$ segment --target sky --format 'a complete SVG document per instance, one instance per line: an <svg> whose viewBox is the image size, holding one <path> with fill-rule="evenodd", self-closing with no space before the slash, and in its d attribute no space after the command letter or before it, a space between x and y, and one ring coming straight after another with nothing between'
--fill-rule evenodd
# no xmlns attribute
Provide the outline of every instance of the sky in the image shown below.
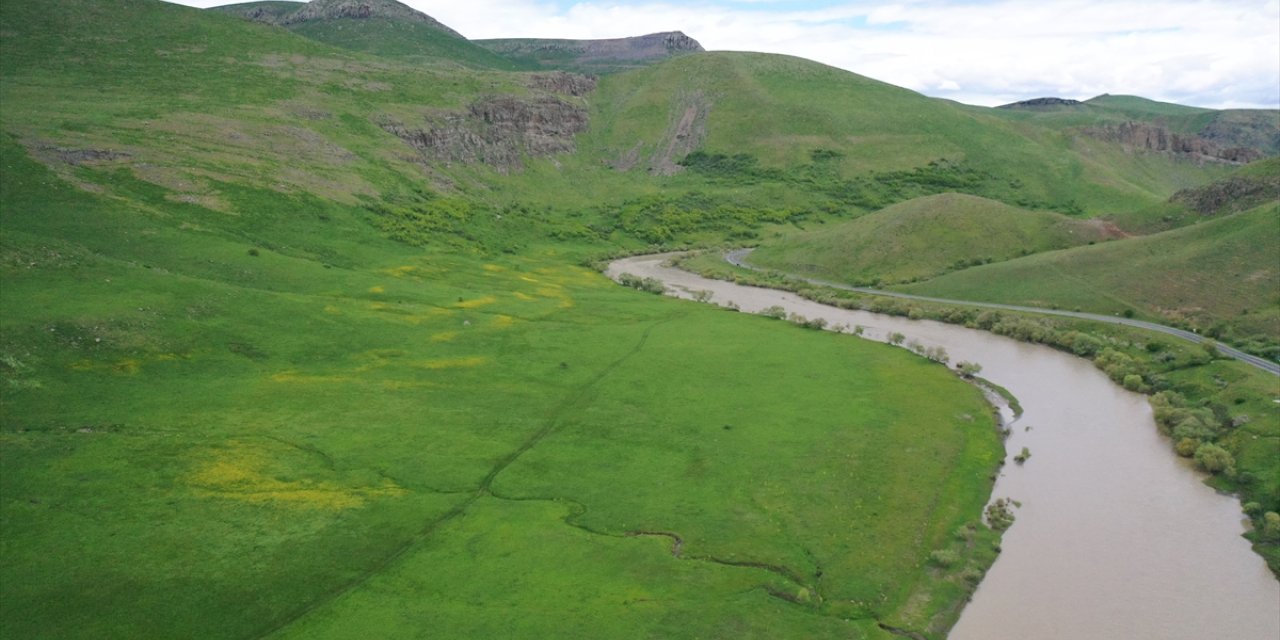
<svg viewBox="0 0 1280 640"><path fill-rule="evenodd" d="M623 37L677 29L698 40L708 50L758 51L800 56L934 96L987 107L1046 95L1083 100L1104 93L1137 95L1158 100L1215 108L1280 108L1280 0L740 0L401 0L473 39L515 37L591 39ZM182 5L213 6L229 0L177 0Z"/></svg>

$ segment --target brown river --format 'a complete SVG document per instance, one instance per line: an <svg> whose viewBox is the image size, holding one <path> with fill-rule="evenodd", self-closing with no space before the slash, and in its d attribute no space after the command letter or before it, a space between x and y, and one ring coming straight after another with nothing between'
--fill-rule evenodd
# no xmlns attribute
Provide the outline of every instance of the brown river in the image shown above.
<svg viewBox="0 0 1280 640"><path fill-rule="evenodd" d="M663 264L670 256L641 256L615 261L607 270L611 278L623 273L662 279L671 295L690 298L698 291L712 291L711 303L734 304L748 314L776 305L809 318L825 318L830 325L864 326L866 339L885 341L895 331L928 347L943 346L952 360L981 363L981 376L1008 389L1019 399L1025 414L1012 422L1006 450L1014 453L1027 446L1032 455L1024 465L1006 464L992 494L1020 501L1015 524L1004 534L1003 551L951 632L951 640L1206 640L1280 640L1280 585L1242 536L1246 526L1237 500L1202 485L1202 476L1174 454L1167 439L1159 433L1145 397L1119 388L1087 361L1051 349L953 325L845 310L809 301L790 293L707 279Z"/></svg>

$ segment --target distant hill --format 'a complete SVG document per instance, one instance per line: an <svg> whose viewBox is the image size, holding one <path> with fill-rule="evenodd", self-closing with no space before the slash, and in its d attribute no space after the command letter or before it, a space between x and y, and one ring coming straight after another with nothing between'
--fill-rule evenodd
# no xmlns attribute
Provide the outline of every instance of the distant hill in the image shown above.
<svg viewBox="0 0 1280 640"><path fill-rule="evenodd" d="M1135 96L1103 94L1085 101L1048 97L1002 105L994 111L1002 116L1067 130L1077 134L1121 144L1135 151L1162 153L1204 160L1244 163L1280 154L1280 110L1246 109L1216 110L1156 101Z"/></svg>
<svg viewBox="0 0 1280 640"><path fill-rule="evenodd" d="M501 39L475 40L476 43L529 68L554 69L596 74L616 72L641 67L679 55L705 51L698 42L679 31L674 31L627 38L587 40L551 39Z"/></svg>
<svg viewBox="0 0 1280 640"><path fill-rule="evenodd" d="M908 292L941 297L1081 309L1105 313L1119 313L1129 309L1146 316L1208 330L1219 324L1213 335L1238 338L1255 334L1280 335L1280 243L1276 243L1276 230L1280 228L1280 204L1272 203L1222 218L1162 233L1022 258L1018 260L969 269L900 289Z"/></svg>
<svg viewBox="0 0 1280 640"><path fill-rule="evenodd" d="M753 253L752 261L763 266L857 284L896 283L926 279L971 266L1013 259L1028 254L1075 246L1101 240L1115 234L1098 221L1082 221L1054 213L1022 209L980 197L949 193L910 200L847 222L824 225L761 247Z"/></svg>
<svg viewBox="0 0 1280 640"><path fill-rule="evenodd" d="M314 0L306 3L272 1L235 4L216 7L210 10L241 16L246 19L282 27L314 40L343 48L382 56L404 58L427 62L451 61L472 67L506 70L517 70L517 64L473 43L457 32L426 14L393 0Z"/></svg>

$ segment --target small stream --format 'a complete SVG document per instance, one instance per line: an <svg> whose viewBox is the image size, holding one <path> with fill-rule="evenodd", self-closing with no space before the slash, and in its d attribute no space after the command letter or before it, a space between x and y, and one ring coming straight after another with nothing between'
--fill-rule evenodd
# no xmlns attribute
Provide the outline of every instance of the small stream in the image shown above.
<svg viewBox="0 0 1280 640"><path fill-rule="evenodd" d="M950 634L952 640L1200 640L1205 639L1280 640L1280 585L1243 537L1245 524L1237 500L1206 487L1200 474L1172 452L1169 441L1157 431L1146 397L1123 390L1085 360L1050 349L959 326L841 309L809 301L790 293L707 279L663 264L670 255L624 258L611 264L607 273L615 279L623 273L663 280L670 294L691 299L697 291L711 291L713 304L734 304L748 314L776 305L809 318L825 318L830 325L863 326L866 339L885 341L895 331L927 346L945 347L952 361L980 362L981 376L1012 391L1025 409L1005 447L1012 453L1027 447L1032 456L1024 465L1006 464L992 494L1020 501L1015 525L1004 534L1003 551Z"/></svg>

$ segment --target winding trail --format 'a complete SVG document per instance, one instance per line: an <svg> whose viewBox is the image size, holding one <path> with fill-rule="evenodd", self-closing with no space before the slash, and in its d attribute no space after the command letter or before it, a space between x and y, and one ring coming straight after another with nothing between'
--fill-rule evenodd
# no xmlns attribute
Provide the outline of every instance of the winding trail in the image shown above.
<svg viewBox="0 0 1280 640"><path fill-rule="evenodd" d="M995 303L939 298L855 286L757 267L745 260L754 249L746 248L727 252L724 256L725 260L734 266L760 272L774 271L795 279L818 285L866 294L929 302L970 306L1069 317L1145 329L1162 333L1198 344L1206 341L1205 337L1192 332L1164 325L1140 320L1097 314ZM1280 375L1280 364L1221 344L1216 344L1219 353L1276 375Z"/></svg>

